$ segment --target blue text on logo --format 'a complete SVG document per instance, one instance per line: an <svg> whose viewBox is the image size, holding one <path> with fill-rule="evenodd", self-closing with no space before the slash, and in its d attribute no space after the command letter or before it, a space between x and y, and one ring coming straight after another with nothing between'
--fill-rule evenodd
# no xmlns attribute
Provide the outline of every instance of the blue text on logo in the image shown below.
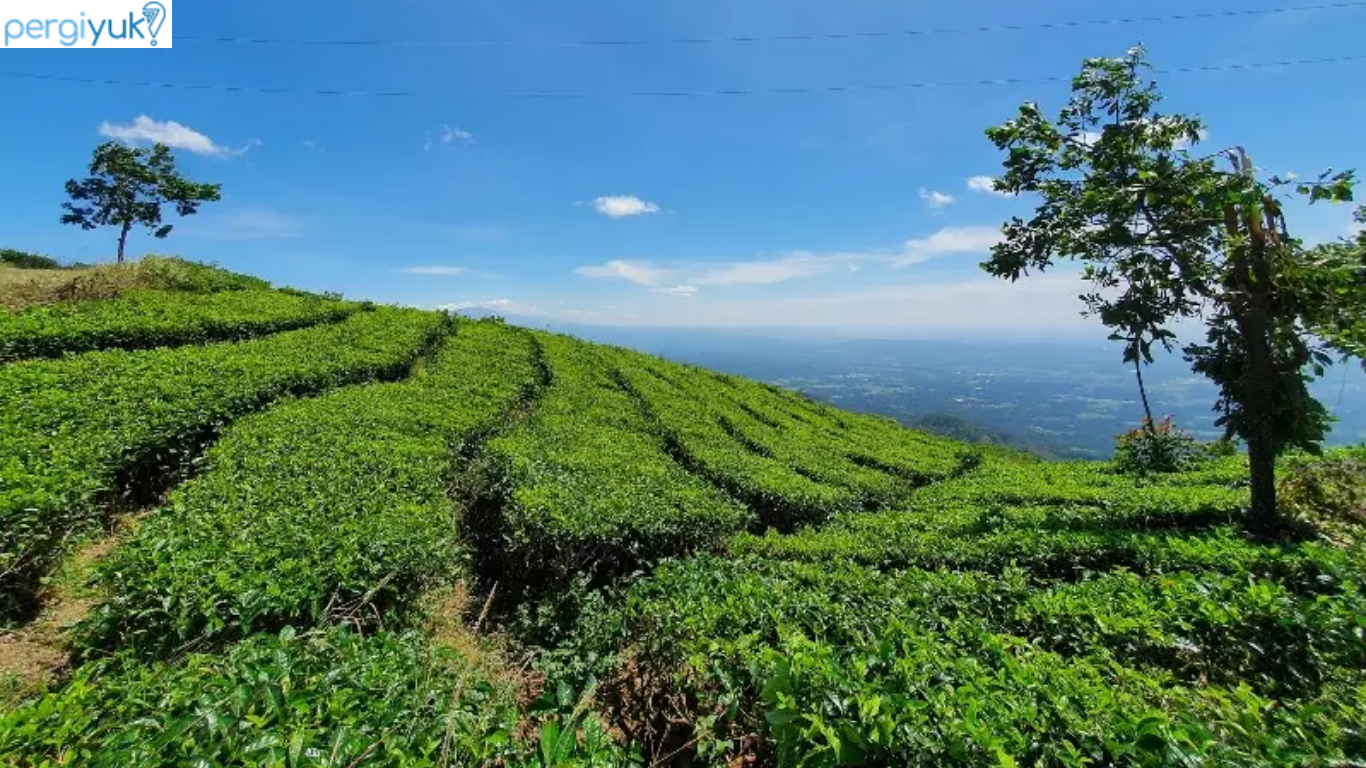
<svg viewBox="0 0 1366 768"><path fill-rule="evenodd" d="M26 39L41 41L57 39L62 46L70 47L88 41L91 47L97 47L101 39L124 40L149 38L144 32L144 24L150 33L152 46L157 44L155 37L165 23L166 13L164 6L158 2L149 2L144 6L142 18L131 12L126 19L90 19L82 12L79 19L74 18L56 19L7 20L4 24L4 45L9 48L11 41Z"/></svg>

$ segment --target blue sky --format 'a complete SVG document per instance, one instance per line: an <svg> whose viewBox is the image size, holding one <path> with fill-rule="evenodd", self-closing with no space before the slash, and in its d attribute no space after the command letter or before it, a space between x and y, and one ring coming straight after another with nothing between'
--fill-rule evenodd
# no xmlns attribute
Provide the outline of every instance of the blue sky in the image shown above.
<svg viewBox="0 0 1366 768"><path fill-rule="evenodd" d="M224 184L224 201L181 223L165 243L135 236L129 249L178 254L262 275L276 282L428 307L484 305L553 319L624 325L845 327L915 335L1101 335L1077 316L1076 283L1065 273L1009 286L977 269L999 224L1028 203L973 189L970 180L997 171L1001 157L981 133L1031 98L1054 110L1066 96L1066 82L870 91L675 97L627 95L655 91L770 90L1071 76L1086 56L1116 55L1142 41L1159 69L1358 55L1366 7L1191 21L809 41L564 45L579 40L705 38L960 28L1235 10L1244 4L1217 0L1108 4L1065 2L908 3L903 0L762 0L362 2L287 3L240 0L177 5L173 51L6 50L0 71L33 75L291 89L286 95L0 79L5 115L0 155L0 243L87 262L111 257L114 232L85 233L58 225L63 180L80 174L101 134L131 141L171 138L191 176ZM1325 65L1158 76L1170 96L1166 110L1198 112L1209 122L1211 145L1246 144L1262 167L1309 174L1327 167L1366 167L1359 136L1366 117L1366 61ZM207 42L207 37L511 42L461 46L334 46ZM1348 234L1350 209L1317 207L1291 219L1300 236L1319 241ZM411 97L309 95L324 89L418 93ZM587 94L586 98L517 98L526 94Z"/></svg>

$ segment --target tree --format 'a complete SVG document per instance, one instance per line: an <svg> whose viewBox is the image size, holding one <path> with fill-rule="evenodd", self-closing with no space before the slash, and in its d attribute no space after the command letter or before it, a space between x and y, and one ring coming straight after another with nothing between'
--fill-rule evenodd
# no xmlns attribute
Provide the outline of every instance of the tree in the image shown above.
<svg viewBox="0 0 1366 768"><path fill-rule="evenodd" d="M988 137L1007 154L998 192L1036 194L1042 199L1031 219L1009 221L984 270L1013 281L1063 260L1080 262L1091 291L1082 296L1086 315L1098 317L1124 345L1124 362L1134 364L1149 426L1153 421L1141 377L1143 364L1151 362L1154 343L1170 351L1178 339L1174 327L1182 319L1200 319L1206 327L1205 340L1181 349L1192 368L1219 385L1218 423L1247 444L1252 488L1251 524L1265 530L1276 529L1275 456L1290 447L1317 451L1330 421L1326 409L1308 394L1306 370L1321 375L1335 337L1313 333L1330 317L1339 325L1366 309L1346 306L1332 287L1345 279L1341 266L1314 257L1289 235L1279 192L1292 187L1311 201L1351 199L1353 173L1326 173L1313 183L1299 184L1273 177L1264 181L1242 147L1197 157L1189 150L1205 136L1202 123L1195 117L1157 112L1161 96L1156 84L1141 77L1147 66L1143 49L1135 48L1120 58L1087 60L1072 84L1072 98L1051 122L1033 102L1021 106L1017 117L987 131Z"/></svg>
<svg viewBox="0 0 1366 768"><path fill-rule="evenodd" d="M1310 319L1316 336L1329 341L1333 348L1347 356L1359 358L1366 367L1366 205L1356 211L1355 218L1362 228L1354 240L1343 240L1318 246L1306 255L1314 266L1303 273L1303 290L1312 292L1321 298L1315 305L1317 313Z"/></svg>
<svg viewBox="0 0 1366 768"><path fill-rule="evenodd" d="M193 183L180 175L170 148L159 143L150 149L134 148L110 141L95 149L89 168L90 176L80 181L73 179L66 182L66 191L71 200L62 205L66 211L61 220L64 224L77 225L88 231L107 224L119 227L118 262L123 263L127 236L134 225L150 228L154 237L162 240L169 235L174 226L162 224L162 206L173 204L180 217L196 214L201 203L220 200L220 185Z"/></svg>

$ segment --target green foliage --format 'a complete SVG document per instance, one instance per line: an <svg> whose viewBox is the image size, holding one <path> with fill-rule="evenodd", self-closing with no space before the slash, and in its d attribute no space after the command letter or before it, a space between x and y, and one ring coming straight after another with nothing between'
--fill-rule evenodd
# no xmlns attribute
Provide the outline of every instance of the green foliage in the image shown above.
<svg viewBox="0 0 1366 768"><path fill-rule="evenodd" d="M31 308L15 313L0 314L0 362L33 357L56 357L71 353L111 348L136 349L241 339L337 321L356 311L356 306L271 291L234 291L204 295L153 290L135 290L109 300Z"/></svg>
<svg viewBox="0 0 1366 768"><path fill-rule="evenodd" d="M726 402L721 399L724 388L708 377L622 350L614 355L619 374L674 452L688 466L755 510L761 525L789 529L798 524L823 521L839 511L859 508L859 497L848 489L824 484L795 470L752 441L744 441L728 417L744 414L737 407L725 408Z"/></svg>
<svg viewBox="0 0 1366 768"><path fill-rule="evenodd" d="M1340 449L1329 452L1321 457L1296 457L1289 462L1288 470L1281 482L1280 493L1288 514L1293 517L1333 527L1351 526L1346 532L1349 537L1356 538L1366 533L1366 479L1366 445L1351 449Z"/></svg>
<svg viewBox="0 0 1366 768"><path fill-rule="evenodd" d="M483 552L500 560L499 573L512 581L558 580L577 572L621 573L643 561L718 545L726 535L746 526L750 514L707 483L686 472L670 458L629 395L615 382L596 347L563 337L538 334L552 382L529 419L512 433L489 442L486 450L494 477L503 478L504 487L488 489L497 494L495 518L484 522Z"/></svg>
<svg viewBox="0 0 1366 768"><path fill-rule="evenodd" d="M1358 705L1362 683L1350 676L1326 689L1321 698L1281 706L1244 688L1229 690L1175 686L1167 677L1042 651L1023 638L958 629L939 635L893 625L877 640L842 649L795 636L764 654L763 703L780 765L810 766L865 765L1047 765L1080 766L1252 765L1277 766L1357 755L1355 736L1364 717Z"/></svg>
<svg viewBox="0 0 1366 768"><path fill-rule="evenodd" d="M410 379L399 383L347 387L316 398L287 402L232 425L207 455L208 470L173 493L165 510L140 524L136 535L100 566L95 580L109 600L95 610L84 635L103 647L167 652L192 641L213 641L289 624L303 629L329 619L369 626L398 612L436 580L452 576L459 568L457 511L447 493L457 462L515 406L534 380L531 342L524 332L489 323L461 323L455 336Z"/></svg>
<svg viewBox="0 0 1366 768"><path fill-rule="evenodd" d="M1297 272L1298 290L1313 297L1307 304L1310 316L1309 322L1316 335L1327 340L1332 347L1346 356L1356 357L1366 365L1366 205L1355 212L1355 219L1362 228L1354 240L1343 240L1318 246L1305 255L1308 267Z"/></svg>
<svg viewBox="0 0 1366 768"><path fill-rule="evenodd" d="M1117 436L1114 463L1121 472L1138 474L1182 472L1196 467L1210 455L1195 437L1177 428L1169 416L1157 422L1147 421L1140 427Z"/></svg>
<svg viewBox="0 0 1366 768"><path fill-rule="evenodd" d="M1145 573L1183 568L1275 571L1314 558L1245 543L1236 533L1219 528L1235 522L1248 501L1246 490L1228 487L1227 479L1241 472L1241 459L1231 459L1196 473L1161 476L1159 482L1104 470L1103 465L1051 463L1029 464L990 463L964 477L933 485L918 492L903 511L841 516L824 528L803 531L791 536L739 536L732 545L736 552L813 561L848 561L885 569L910 567L1000 569L1013 563L1041 578L1070 578L1086 572L1122 567ZM1191 537L1190 531L1210 534Z"/></svg>
<svg viewBox="0 0 1366 768"><path fill-rule="evenodd" d="M79 226L86 231L109 225L120 227L117 256L119 262L123 261L127 235L134 225L150 229L153 237L164 240L173 229L173 225L162 225L163 206L171 205L179 216L184 217L195 214L202 203L220 200L221 185L194 183L181 176L169 147L159 143L150 149L132 147L111 141L96 147L89 168L90 176L83 180L68 180L65 188L70 200L63 205L62 223Z"/></svg>
<svg viewBox="0 0 1366 768"><path fill-rule="evenodd" d="M823 520L840 511L884 506L907 496L915 485L962 470L956 443L903 429L890 420L836 413L778 390L633 353L542 336L553 384L526 425L489 445L493 477L506 479L507 487L497 490L499 513L482 548L502 558L501 573L561 577L581 570L621 573L640 562L714 546L727 534L751 523L782 528ZM745 502L753 512L741 509L725 496Z"/></svg>
<svg viewBox="0 0 1366 768"><path fill-rule="evenodd" d="M63 539L99 520L107 506L122 503L120 493L137 503L158 490L168 475L187 468L201 442L235 417L260 408L282 396L315 392L344 384L402 375L426 344L445 327L441 314L382 308L324 327L292 331L245 342L138 352L116 351L94 352L59 360L18 362L0 366L0 398L7 404L0 422L0 617L10 618L28 607L37 577L62 546Z"/></svg>
<svg viewBox="0 0 1366 768"><path fill-rule="evenodd" d="M1187 345L1183 350L1194 371L1204 375L1219 386L1221 390L1213 409L1220 414L1214 424L1225 429L1226 439L1237 436L1247 440L1252 439L1255 424L1266 424L1271 449L1277 454L1292 449L1319 451L1332 419L1325 406L1309 394L1308 383L1323 374L1331 360L1326 352L1311 347L1307 328L1294 318L1288 319L1276 333L1277 342L1268 349L1271 365L1278 373L1270 377L1254 374L1247 343L1234 315L1224 315L1209 324L1205 343ZM1246 405L1260 379L1269 388L1270 413L1262 414Z"/></svg>
<svg viewBox="0 0 1366 768"><path fill-rule="evenodd" d="M544 715L535 743L522 742L515 691L486 679L458 655L428 646L418 634L379 633L365 637L340 630L300 635L289 629L278 634L251 637L222 655L194 654L173 663L145 665L127 656L84 665L63 689L34 700L0 718L0 762L20 768L59 765L75 768L150 768L169 765L224 766L384 766L428 768L462 765L499 765L511 768L602 768L632 764L631 755L614 746L594 717L560 707L561 713Z"/></svg>
<svg viewBox="0 0 1366 768"><path fill-rule="evenodd" d="M738 378L722 378L696 368L670 363L626 350L612 350L610 360L622 382L642 406L682 462L757 511L761 525L787 530L801 524L819 523L842 511L883 507L902 501L915 486L962 470L959 444L903 428L891 420L848 414L838 414L810 401Z"/></svg>
<svg viewBox="0 0 1366 768"><path fill-rule="evenodd" d="M755 406L765 403L741 399L737 403L750 406L748 411L722 400L723 407L730 406L723 418L725 427L741 444L764 456L768 456L800 475L822 484L844 490L854 498L856 504L872 508L887 505L906 495L910 489L909 483L895 473L882 470L865 464L876 464L875 460L869 459L863 465L853 460L864 447L779 412L766 412Z"/></svg>
<svg viewBox="0 0 1366 768"><path fill-rule="evenodd" d="M778 765L1283 765L1363 756L1366 608L1361 561L1319 544L1258 545L1217 524L1218 513L1205 509L1218 498L1204 484L1143 487L1116 475L1088 486L1109 495L1107 506L943 506L952 498L1020 497L1022 475L1007 470L990 479L968 477L926 490L924 503L905 513L843 516L827 529L791 536L739 537L733 559L697 558L668 565L586 616L564 653L604 657L621 648L628 663L602 674L619 694L610 704L628 717L641 707L688 704L681 714L707 763L720 765L760 743ZM1047 476L1036 483L1036 500L1054 492ZM1065 494L1077 495L1086 477L1079 471ZM638 690L639 680L658 680L654 689Z"/></svg>
<svg viewBox="0 0 1366 768"><path fill-rule="evenodd" d="M702 763L721 765L748 758L784 766L891 765L1313 765L1362 759L1366 652L1366 567L1356 555L1316 542L1257 543L1227 524L1246 503L1246 490L1227 487L1245 470L1240 456L1201 464L1199 470L1145 478L1125 476L1104 465L985 461L976 471L917 491L904 512L841 515L821 529L735 538L730 558L702 557L666 564L619 596L593 602L545 668L603 679L607 710L650 749L662 748L658 721L641 721L640 712L665 711L685 730L670 741L693 740ZM567 658L604 660L575 667Z"/></svg>
<svg viewBox="0 0 1366 768"><path fill-rule="evenodd" d="M21 269L42 269L46 270L59 269L60 265L56 260L44 255L7 248L0 248L0 265Z"/></svg>
<svg viewBox="0 0 1366 768"><path fill-rule="evenodd" d="M959 458L964 446L957 442L903 427L890 418L841 411L797 394L736 377L725 377L730 394L727 399L762 425L778 430L773 437L784 445L791 443L802 450L793 457L815 462L822 453L834 453L837 458L905 480L914 485L941 479L959 470ZM896 501L894 497L879 497L876 480L873 486L864 485L866 502ZM846 466L841 463L826 469L814 464L811 471L838 471ZM863 484L850 477L850 483Z"/></svg>
<svg viewBox="0 0 1366 768"><path fill-rule="evenodd" d="M155 256L145 256L136 263L136 267L142 274L145 287L170 291L180 291L196 293L211 293L224 291L265 290L271 287L267 281L252 276L236 273L211 264L204 264L173 257Z"/></svg>

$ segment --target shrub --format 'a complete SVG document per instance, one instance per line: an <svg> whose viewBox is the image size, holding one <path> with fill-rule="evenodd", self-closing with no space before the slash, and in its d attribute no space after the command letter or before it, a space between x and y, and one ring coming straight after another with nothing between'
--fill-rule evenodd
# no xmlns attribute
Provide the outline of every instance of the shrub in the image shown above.
<svg viewBox="0 0 1366 768"><path fill-rule="evenodd" d="M1358 733L1366 714L1357 697L1365 655L1358 636L1364 599L1355 585L1358 568L1326 582L1324 594L1300 594L1273 578L1184 574L1144 576L1120 571L1075 583L1040 583L1008 564L987 573L919 569L886 574L837 561L809 565L751 558L699 558L664 566L582 620L580 656L627 648L626 662L608 675L605 700L629 728L634 715L663 707L710 765L737 764L758 746L760 763L793 766L889 765L926 766L960 765L1263 766L1330 764L1360 755ZM644 729L646 739L659 734L657 723Z"/></svg>
<svg viewBox="0 0 1366 768"><path fill-rule="evenodd" d="M515 692L508 684L488 679L466 660L445 649L434 647L415 633L380 633L364 637L340 629L300 635L288 628L277 635L256 635L222 655L195 653L173 663L146 665L125 656L83 666L68 685L0 716L0 764L30 768L61 765L70 768L155 768L159 766L393 766L397 768L434 768L438 766L504 766L508 768L604 768L628 764L630 756L612 743L594 717L560 703L539 717L539 740L522 738L529 729L520 721Z"/></svg>
<svg viewBox="0 0 1366 768"><path fill-rule="evenodd" d="M1118 435L1114 461L1120 471L1133 474L1168 473L1180 472L1195 468L1210 454L1193 436L1176 428L1172 417L1168 416L1155 424L1145 419L1143 427Z"/></svg>
<svg viewBox="0 0 1366 768"><path fill-rule="evenodd" d="M718 408L723 404L706 379L679 365L668 376L642 356L618 350L615 356L620 383L626 387L681 462L754 510L761 525L788 531L800 524L819 523L841 510L853 510L861 506L858 495L846 488L822 483L800 473L752 442L741 442L733 425ZM686 389L672 383L686 381Z"/></svg>
<svg viewBox="0 0 1366 768"><path fill-rule="evenodd" d="M1345 522L1366 527L1366 449L1345 449L1331 452L1323 457L1308 457L1291 462L1289 471L1280 483L1279 502L1285 512L1295 517L1320 522L1340 523Z"/></svg>
<svg viewBox="0 0 1366 768"><path fill-rule="evenodd" d="M100 520L104 509L126 502L145 503L194 458L200 447L226 423L284 396L314 393L346 384L404 376L428 343L445 330L445 318L435 313L395 309L354 315L341 323L293 331L238 343L132 352L117 350L89 353L63 359L15 362L0 367L0 483L0 619L27 608L38 577L69 536Z"/></svg>
<svg viewBox="0 0 1366 768"><path fill-rule="evenodd" d="M21 269L59 269L60 265L56 260L43 255L5 248L0 248L0 265Z"/></svg>
<svg viewBox="0 0 1366 768"><path fill-rule="evenodd" d="M433 582L459 570L457 510L446 492L461 455L515 407L534 377L531 342L522 331L488 324L462 323L455 337L405 382L342 388L318 397L287 402L233 424L206 456L211 469L172 492L168 508L144 522L133 537L97 568L96 579L110 599L96 609L84 630L88 642L159 653L195 640L216 641L286 624L304 628L341 617L362 627L397 614Z"/></svg>
<svg viewBox="0 0 1366 768"><path fill-rule="evenodd" d="M233 291L205 295L142 289L130 291L112 299L33 307L14 313L0 314L0 362L24 358L56 357L71 353L113 348L137 349L249 338L341 320L358 310L358 306L310 297L297 297L274 291Z"/></svg>
<svg viewBox="0 0 1366 768"><path fill-rule="evenodd" d="M498 481L486 489L486 504L493 513L479 523L484 570L494 569L521 586L541 587L580 572L611 577L658 558L715 547L748 523L751 513L676 463L629 395L618 385L596 347L559 336L538 335L553 382L530 418L514 431L487 443L490 472Z"/></svg>
<svg viewBox="0 0 1366 768"><path fill-rule="evenodd" d="M984 455L980 450L974 449L969 449L961 452L958 457L958 465L954 473L960 475L969 473L979 468L982 464L984 460Z"/></svg>
<svg viewBox="0 0 1366 768"><path fill-rule="evenodd" d="M174 257L146 256L136 266L144 275L147 287L203 293L233 290L265 290L271 287L269 283L262 279L229 271L215 265L203 264Z"/></svg>
<svg viewBox="0 0 1366 768"><path fill-rule="evenodd" d="M621 349L603 350L604 357L615 366L618 383L628 390L669 445L676 458L756 511L760 524L784 530L822 522L840 511L884 508L904 502L914 488L972 467L959 456L961 444L909 429L889 419L841 412L782 390Z"/></svg>

